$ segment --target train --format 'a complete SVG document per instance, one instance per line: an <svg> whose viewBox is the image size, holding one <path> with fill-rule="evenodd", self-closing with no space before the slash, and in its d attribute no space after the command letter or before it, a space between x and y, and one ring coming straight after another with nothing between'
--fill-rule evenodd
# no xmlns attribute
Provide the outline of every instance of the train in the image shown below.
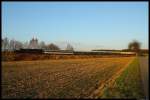
<svg viewBox="0 0 150 100"><path fill-rule="evenodd" d="M18 49L20 50L15 50L16 53L30 53L34 54L32 53L39 54L51 54L62 55L60 54L67 55L108 55L106 54L111 55L136 55L136 53L134 52L118 52L104 51L78 51L64 50L50 50L36 49Z"/></svg>

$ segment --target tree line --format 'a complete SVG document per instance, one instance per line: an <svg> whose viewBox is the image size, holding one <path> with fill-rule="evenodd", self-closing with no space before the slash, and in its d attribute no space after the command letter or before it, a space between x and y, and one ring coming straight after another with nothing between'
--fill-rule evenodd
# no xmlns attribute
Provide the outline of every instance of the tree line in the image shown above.
<svg viewBox="0 0 150 100"><path fill-rule="evenodd" d="M4 37L1 41L2 45L1 43L2 49L2 51L12 51L22 49L36 49L51 50L60 50L60 49L57 45L53 43L46 44L44 43L46 42L42 41L39 42L37 38L33 38L28 42L23 42L25 43L16 40L14 39L9 40L6 36L5 39ZM66 49L66 50L70 50L73 51L74 50L73 46L68 43Z"/></svg>

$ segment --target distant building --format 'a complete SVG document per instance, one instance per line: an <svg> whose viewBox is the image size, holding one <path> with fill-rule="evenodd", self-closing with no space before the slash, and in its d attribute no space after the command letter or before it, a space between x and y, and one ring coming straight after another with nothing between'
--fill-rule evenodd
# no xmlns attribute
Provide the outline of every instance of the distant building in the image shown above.
<svg viewBox="0 0 150 100"><path fill-rule="evenodd" d="M69 51L74 51L73 47L69 44L67 44L66 50Z"/></svg>
<svg viewBox="0 0 150 100"><path fill-rule="evenodd" d="M33 39L35 38L32 38L29 43L29 49L38 49L38 39L37 38Z"/></svg>

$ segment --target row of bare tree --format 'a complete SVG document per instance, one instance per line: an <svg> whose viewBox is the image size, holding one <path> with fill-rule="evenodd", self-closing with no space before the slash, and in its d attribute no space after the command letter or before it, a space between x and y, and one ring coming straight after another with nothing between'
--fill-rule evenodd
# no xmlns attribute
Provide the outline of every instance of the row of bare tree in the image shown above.
<svg viewBox="0 0 150 100"><path fill-rule="evenodd" d="M37 49L52 50L60 50L60 48L56 45L52 43L48 44L44 44L46 43L44 41L38 42L38 39L34 38L36 39L32 38L29 42L30 43L26 42L23 43L21 42L13 39L9 40L6 36L5 38L1 40L2 46L1 44L2 48L2 51L12 51L17 50L22 48L27 49ZM74 50L73 47L73 45L72 47L69 43L66 48L66 50L70 50L73 51Z"/></svg>

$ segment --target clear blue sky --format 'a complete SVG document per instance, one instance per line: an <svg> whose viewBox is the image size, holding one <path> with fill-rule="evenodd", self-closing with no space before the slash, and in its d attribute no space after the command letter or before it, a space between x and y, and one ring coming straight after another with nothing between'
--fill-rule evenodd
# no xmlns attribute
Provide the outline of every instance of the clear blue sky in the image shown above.
<svg viewBox="0 0 150 100"><path fill-rule="evenodd" d="M53 42L58 44L62 44L68 42L69 42L78 50L82 49L87 50L98 48L101 49L122 49L127 48L128 43L133 40L137 40L142 43L142 48L148 48L148 2L2 2L2 37L7 37L10 39L14 38L15 39L23 42L28 41L33 37L38 37L39 41L43 40L47 43Z"/></svg>

